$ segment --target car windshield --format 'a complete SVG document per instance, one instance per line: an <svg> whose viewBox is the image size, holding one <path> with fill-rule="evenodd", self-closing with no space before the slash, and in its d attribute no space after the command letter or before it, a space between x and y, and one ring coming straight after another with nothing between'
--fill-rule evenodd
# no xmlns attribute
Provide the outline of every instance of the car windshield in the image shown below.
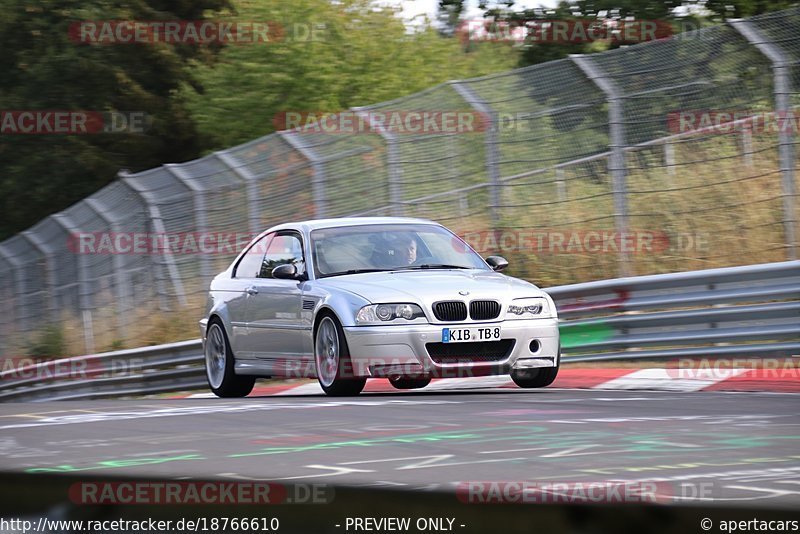
<svg viewBox="0 0 800 534"><path fill-rule="evenodd" d="M473 269L490 270L482 258L457 236L441 226L420 224L378 224L337 227L313 230L310 235L315 271L321 277L368 272L395 270L457 269Z"/></svg>

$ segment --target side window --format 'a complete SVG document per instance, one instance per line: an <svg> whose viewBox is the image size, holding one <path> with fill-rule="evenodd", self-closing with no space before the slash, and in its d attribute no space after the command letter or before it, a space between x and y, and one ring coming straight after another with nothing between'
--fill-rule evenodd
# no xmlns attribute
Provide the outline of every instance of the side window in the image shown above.
<svg viewBox="0 0 800 534"><path fill-rule="evenodd" d="M234 277L239 278L258 278L261 271L265 253L268 244L275 234L273 233L263 237L254 244L243 256L236 267Z"/></svg>
<svg viewBox="0 0 800 534"><path fill-rule="evenodd" d="M284 264L296 264L298 272L305 272L305 266L301 240L299 235L294 233L277 234L274 239L269 243L264 257L259 276L263 278L272 278L272 271L276 266Z"/></svg>

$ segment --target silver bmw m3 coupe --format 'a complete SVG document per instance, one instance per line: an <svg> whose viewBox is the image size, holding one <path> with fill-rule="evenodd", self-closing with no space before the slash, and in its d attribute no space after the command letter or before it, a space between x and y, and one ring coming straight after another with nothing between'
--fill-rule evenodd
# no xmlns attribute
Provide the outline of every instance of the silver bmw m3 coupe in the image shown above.
<svg viewBox="0 0 800 534"><path fill-rule="evenodd" d="M517 385L527 388L545 387L554 381L559 368L560 350L557 314L553 300L534 284L499 273L509 264L500 256L480 257L467 243L441 225L427 220L388 217L327 219L284 224L271 228L252 240L227 269L215 277L210 286L206 317L200 321L209 387L219 397L237 397L249 394L257 377L316 377L327 395L354 395L361 392L368 377L386 377L398 389L424 388L433 378L463 377L490 374L509 374Z"/></svg>

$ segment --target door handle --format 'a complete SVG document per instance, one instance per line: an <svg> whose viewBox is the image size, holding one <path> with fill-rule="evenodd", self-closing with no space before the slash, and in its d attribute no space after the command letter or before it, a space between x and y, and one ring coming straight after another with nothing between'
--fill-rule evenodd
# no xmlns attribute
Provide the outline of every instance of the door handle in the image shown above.
<svg viewBox="0 0 800 534"><path fill-rule="evenodd" d="M258 294L258 289L254 286L248 286L245 291L249 295L253 295Z"/></svg>

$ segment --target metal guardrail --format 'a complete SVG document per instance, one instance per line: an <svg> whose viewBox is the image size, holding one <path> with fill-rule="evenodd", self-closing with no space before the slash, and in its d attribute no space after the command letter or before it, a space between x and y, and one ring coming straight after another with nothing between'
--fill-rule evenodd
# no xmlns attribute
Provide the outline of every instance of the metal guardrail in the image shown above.
<svg viewBox="0 0 800 534"><path fill-rule="evenodd" d="M48 361L25 367L12 369L0 372L0 401L65 400L97 399L195 389L207 386L203 364L201 339L166 344Z"/></svg>
<svg viewBox="0 0 800 534"><path fill-rule="evenodd" d="M733 356L738 357L783 357L800 353L800 260L768 264L616 279L554 287L547 290L557 302L561 323L563 361L581 361Z"/></svg>
<svg viewBox="0 0 800 534"><path fill-rule="evenodd" d="M559 312L564 362L584 362L602 360L664 359L690 357L783 357L800 353L800 260L778 263L616 279L553 287L546 290L556 301ZM205 388L206 383L200 339L44 362L24 368L0 372L0 401L73 400L117 397Z"/></svg>

